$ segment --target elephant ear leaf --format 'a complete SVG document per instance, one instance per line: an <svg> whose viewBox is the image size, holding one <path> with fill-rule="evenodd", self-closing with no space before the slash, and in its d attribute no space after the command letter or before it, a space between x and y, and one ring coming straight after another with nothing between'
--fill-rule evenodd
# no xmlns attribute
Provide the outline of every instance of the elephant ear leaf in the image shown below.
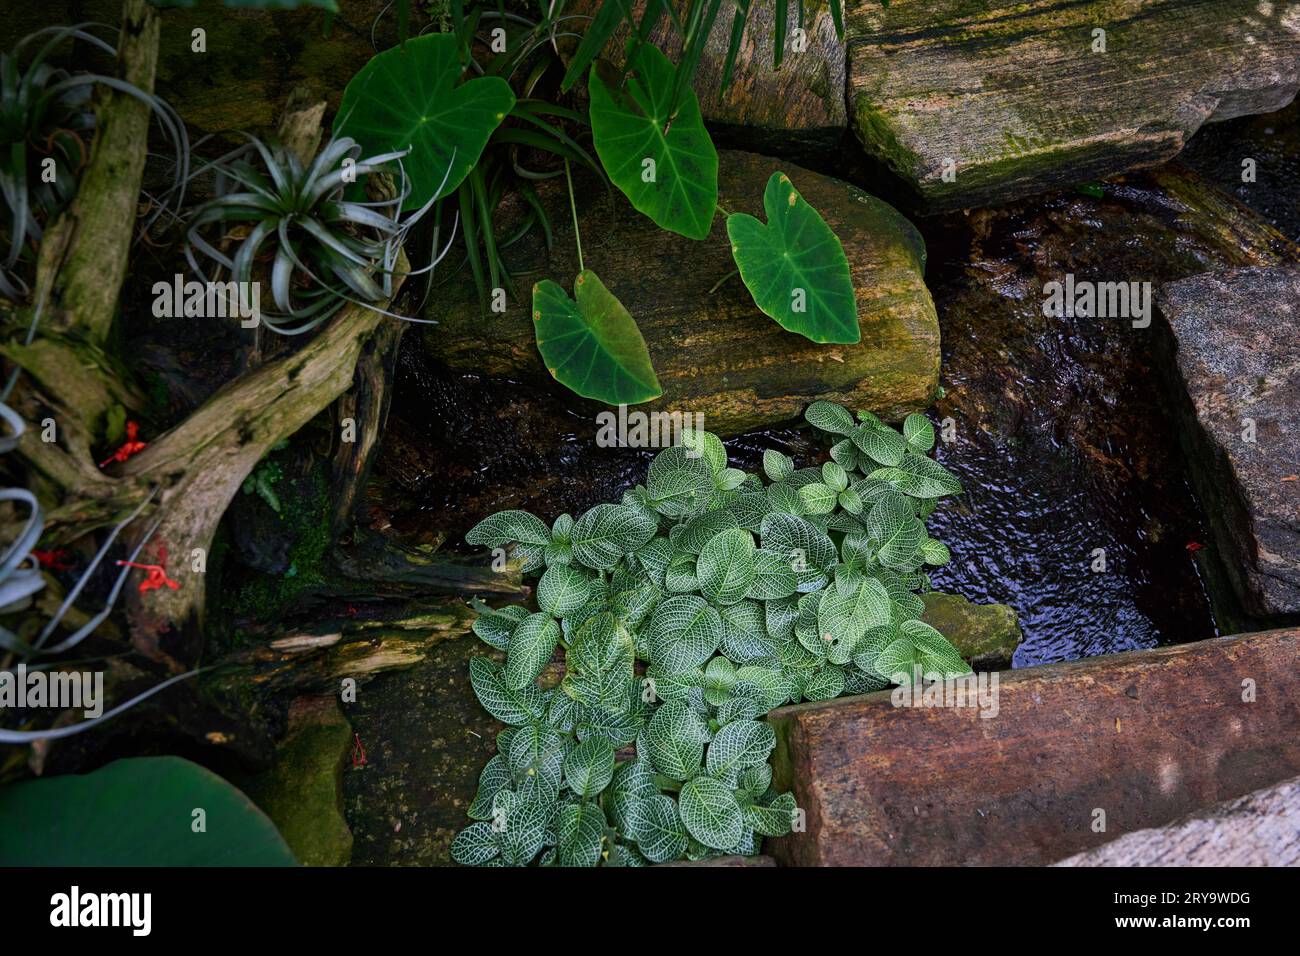
<svg viewBox="0 0 1300 956"><path fill-rule="evenodd" d="M575 299L571 299L557 283L547 280L537 283L533 291L533 312L537 347L550 373L561 383L577 394L612 405L641 403L659 397L661 389L650 360L645 342L635 322L626 309L593 272L584 269L574 281Z"/></svg>
<svg viewBox="0 0 1300 956"><path fill-rule="evenodd" d="M717 204L718 156L703 122L695 92L688 87L681 95L674 114L672 103L676 69L664 54L646 43L637 48L625 83L621 82L619 72L603 60L593 66L588 83L593 144L610 180L626 195L632 206L662 228L696 240L707 238L711 230Z"/></svg>
<svg viewBox="0 0 1300 956"><path fill-rule="evenodd" d="M347 83L334 125L334 133L352 137L370 154L411 149L403 161L412 188L403 205L403 210L419 209L433 198L441 186L441 195L452 193L474 167L489 137L515 105L515 96L508 83L500 77L479 77L457 84L463 70L455 35L436 34L415 38L376 55Z"/></svg>
<svg viewBox="0 0 1300 956"><path fill-rule="evenodd" d="M727 229L737 267L757 306L786 329L818 343L856 344L861 338L855 292L848 262L840 241L817 211L803 199L785 174L777 172L769 180L763 197L768 223L739 212L727 218Z"/></svg>

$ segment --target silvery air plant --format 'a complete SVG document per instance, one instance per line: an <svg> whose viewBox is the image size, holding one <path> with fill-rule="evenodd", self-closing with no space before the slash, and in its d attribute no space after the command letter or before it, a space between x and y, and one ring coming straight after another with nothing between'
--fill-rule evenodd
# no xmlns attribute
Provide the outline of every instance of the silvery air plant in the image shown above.
<svg viewBox="0 0 1300 956"><path fill-rule="evenodd" d="M185 254L193 272L205 281L214 281L202 268L205 260L244 289L268 276L275 310L261 309L260 320L275 332L292 336L312 330L349 303L384 311L373 304L391 298L402 246L410 229L436 200L402 218L400 212L412 186L400 165L404 150L362 158L360 146L350 137L331 138L306 167L292 150L249 136L249 143L215 163L216 197L195 210L188 227ZM375 199L350 198L364 188L365 177L377 173L393 175L397 185L390 197ZM419 272L431 270L445 252Z"/></svg>
<svg viewBox="0 0 1300 956"><path fill-rule="evenodd" d="M89 31L98 25L83 24L70 27L50 27L35 31L18 41L11 51L0 53L0 232L4 247L0 270L0 296L18 301L28 293L21 262L30 258L50 218L63 209L76 194L79 174L89 159L96 123L92 94L98 85L138 98L150 108L174 151L171 188L167 191L170 207L156 201L149 222L182 202L189 161L188 138L183 124L167 102L115 77L92 73L72 73L49 62L56 52L77 40L113 58L115 48Z"/></svg>
<svg viewBox="0 0 1300 956"><path fill-rule="evenodd" d="M819 401L805 412L810 425L832 437L829 462L799 469L790 457L770 449L762 458L767 481L729 466L724 445L714 434L691 430L652 461L644 483L576 518L561 514L549 526L528 512L508 511L489 516L466 535L470 544L509 549L525 573L538 573L536 612L516 604L493 610L478 603L474 632L505 658L484 655L470 661L471 685L486 711L504 724L467 815L474 820L452 843L453 859L470 865L633 865L759 852L763 838L788 834L800 819L793 795L773 788L774 730L762 717L789 702L825 700L912 680L917 667L926 678L965 675L970 669L948 640L920 619L930 581L924 568L946 564L951 555L924 527L939 498L962 491L955 477L928 456L936 435L924 415L908 416L901 434L870 414ZM563 676L545 679L556 648L564 648Z"/></svg>

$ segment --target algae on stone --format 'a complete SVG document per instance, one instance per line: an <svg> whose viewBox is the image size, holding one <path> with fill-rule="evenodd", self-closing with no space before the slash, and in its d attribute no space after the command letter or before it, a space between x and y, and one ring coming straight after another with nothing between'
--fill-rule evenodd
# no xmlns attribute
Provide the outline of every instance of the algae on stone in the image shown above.
<svg viewBox="0 0 1300 956"><path fill-rule="evenodd" d="M277 750L274 768L250 780L244 788L275 824L301 864L309 866L344 866L350 861L353 837L343 816L341 772L353 741L351 728L334 697L300 697L290 705L288 732Z"/></svg>

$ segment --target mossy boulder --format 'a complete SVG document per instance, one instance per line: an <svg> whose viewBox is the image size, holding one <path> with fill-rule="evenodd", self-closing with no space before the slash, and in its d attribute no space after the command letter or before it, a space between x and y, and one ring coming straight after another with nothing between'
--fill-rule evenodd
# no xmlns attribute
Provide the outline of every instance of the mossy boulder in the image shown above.
<svg viewBox="0 0 1300 956"><path fill-rule="evenodd" d="M697 242L661 229L631 208L620 193L608 193L592 179L575 180L585 266L595 272L638 322L664 393L638 410L703 414L705 428L726 436L796 418L813 399L826 399L895 419L929 405L938 382L939 340L937 315L924 281L925 244L909 221L889 205L844 182L754 154L722 150L719 161L719 202L726 210L761 215L764 187L774 171L785 171L807 201L820 212L844 245L856 293L862 341L851 345L819 345L783 329L759 310L735 270L723 216L718 216L707 239ZM430 356L454 369L543 384L565 394L550 377L536 349L529 286L522 284L504 312L486 312L467 270L443 286L427 313L440 323L423 331ZM536 281L550 277L570 289L578 270L564 178L542 184L538 190L555 231L550 251L538 229L502 254L512 275ZM583 415L602 406L569 396ZM499 235L512 234L510 213L498 223Z"/></svg>
<svg viewBox="0 0 1300 956"><path fill-rule="evenodd" d="M353 836L343 816L342 773L353 739L351 727L334 697L299 697L290 706L288 730L277 751L274 768L244 784L249 795L273 821L299 861L306 866L344 866L351 860Z"/></svg>
<svg viewBox="0 0 1300 956"><path fill-rule="evenodd" d="M981 206L1168 161L1203 123L1282 109L1300 89L1300 34L1294 3L1246 3L1235 0L1028 0L896 0L886 6L875 0L855 0L847 14L850 123L866 149L915 187L931 209Z"/></svg>
<svg viewBox="0 0 1300 956"><path fill-rule="evenodd" d="M925 606L922 620L942 633L971 665L977 671L997 670L1009 667L1014 653L1023 638L1016 613L1011 607L999 604L977 605L958 595L931 591L922 596Z"/></svg>

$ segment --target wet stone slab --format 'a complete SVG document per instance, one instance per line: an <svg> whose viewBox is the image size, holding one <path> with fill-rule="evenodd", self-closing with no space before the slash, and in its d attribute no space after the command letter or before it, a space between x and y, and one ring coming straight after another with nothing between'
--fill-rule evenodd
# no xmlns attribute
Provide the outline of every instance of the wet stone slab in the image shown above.
<svg viewBox="0 0 1300 956"><path fill-rule="evenodd" d="M1168 284L1161 290L1160 305L1177 341L1176 363L1195 418L1188 443L1193 474L1217 541L1225 555L1229 577L1247 613L1263 617L1300 613L1300 265L1271 268L1249 268L1204 274Z"/></svg>

